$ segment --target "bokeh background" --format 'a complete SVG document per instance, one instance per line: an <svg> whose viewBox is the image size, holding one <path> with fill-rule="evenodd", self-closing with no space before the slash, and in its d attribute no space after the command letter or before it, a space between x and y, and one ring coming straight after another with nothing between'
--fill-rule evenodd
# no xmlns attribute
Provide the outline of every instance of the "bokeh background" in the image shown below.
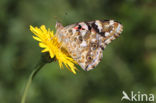
<svg viewBox="0 0 156 103"><path fill-rule="evenodd" d="M109 44L103 53L104 57L98 66L94 70L87 72L83 71L79 66L79 72L75 75L66 69L61 70L57 62L52 63L45 65L43 69L37 74L29 90L26 102L29 103L120 103L123 90L129 94L131 91L149 94L150 92L156 96L156 4L155 0L0 0L0 103L19 103L22 95L29 75L40 58L40 52L41 50L38 45L37 41L33 40L32 35L29 29L29 25L38 26L45 25L49 28L55 30L55 24L57 20L64 25L68 25L74 23L82 21L89 21L98 19L100 20L109 19L113 19L122 23L124 27L124 30L120 37ZM121 102L126 102L126 100Z"/></svg>

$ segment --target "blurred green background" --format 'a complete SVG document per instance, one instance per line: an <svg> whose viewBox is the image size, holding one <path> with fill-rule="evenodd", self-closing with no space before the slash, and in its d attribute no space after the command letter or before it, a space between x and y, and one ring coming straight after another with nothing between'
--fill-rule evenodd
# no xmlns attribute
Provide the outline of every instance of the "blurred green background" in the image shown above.
<svg viewBox="0 0 156 103"><path fill-rule="evenodd" d="M82 21L86 21L112 19L119 21L123 24L124 30L120 37L107 46L103 54L104 56L99 65L93 71L86 72L79 68L80 72L75 75L66 69L61 70L56 62L48 64L37 74L29 90L26 102L29 103L120 103L123 90L129 94L131 91L145 93L147 94L152 93L156 96L156 4L155 0L0 0L0 103L19 103L22 95L29 75L40 58L40 49L37 41L33 40L32 35L29 29L29 25L38 26L43 25L54 30L56 21L60 21L63 25L67 25ZM126 100L121 102L126 102Z"/></svg>

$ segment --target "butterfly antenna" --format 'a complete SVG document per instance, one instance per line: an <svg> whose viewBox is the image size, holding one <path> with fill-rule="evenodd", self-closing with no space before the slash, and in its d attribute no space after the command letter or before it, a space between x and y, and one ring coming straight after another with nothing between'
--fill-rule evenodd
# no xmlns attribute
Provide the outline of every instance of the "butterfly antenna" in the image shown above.
<svg viewBox="0 0 156 103"><path fill-rule="evenodd" d="M52 17L54 18L56 22L61 22L62 20L57 16Z"/></svg>

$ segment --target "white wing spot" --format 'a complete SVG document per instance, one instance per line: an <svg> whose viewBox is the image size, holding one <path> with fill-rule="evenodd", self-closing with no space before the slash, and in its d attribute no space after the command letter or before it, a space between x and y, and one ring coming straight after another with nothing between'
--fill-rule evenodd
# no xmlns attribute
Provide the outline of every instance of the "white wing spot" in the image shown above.
<svg viewBox="0 0 156 103"><path fill-rule="evenodd" d="M110 20L110 25L113 25L114 23L114 21L112 20Z"/></svg>
<svg viewBox="0 0 156 103"><path fill-rule="evenodd" d="M99 31L100 31L100 33L103 28L101 23L99 23L101 22L97 20L95 23L98 27Z"/></svg>
<svg viewBox="0 0 156 103"><path fill-rule="evenodd" d="M105 36L109 36L111 34L109 32L105 32Z"/></svg>
<svg viewBox="0 0 156 103"><path fill-rule="evenodd" d="M86 47L87 45L86 41L82 40L84 41L79 45L82 47Z"/></svg>
<svg viewBox="0 0 156 103"><path fill-rule="evenodd" d="M104 42L107 44L111 43L111 41L112 40L108 39Z"/></svg>
<svg viewBox="0 0 156 103"><path fill-rule="evenodd" d="M119 34L121 27L121 25L119 24L116 30Z"/></svg>
<svg viewBox="0 0 156 103"><path fill-rule="evenodd" d="M90 40L92 41L90 42L95 42L97 40L94 38Z"/></svg>
<svg viewBox="0 0 156 103"><path fill-rule="evenodd" d="M81 31L81 35L84 37L86 35L86 31Z"/></svg>

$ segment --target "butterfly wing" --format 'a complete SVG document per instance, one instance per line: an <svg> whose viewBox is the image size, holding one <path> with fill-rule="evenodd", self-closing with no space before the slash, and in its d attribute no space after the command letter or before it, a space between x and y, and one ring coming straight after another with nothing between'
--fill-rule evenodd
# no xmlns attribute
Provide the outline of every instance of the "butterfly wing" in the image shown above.
<svg viewBox="0 0 156 103"><path fill-rule="evenodd" d="M57 28L56 35L63 44L62 45L68 52L71 56L84 70L88 71L94 68L101 60L103 55L103 51L107 44L111 43L110 42L118 37L122 31L122 25L119 23L112 20L107 20L103 21L97 20L96 21L86 22L82 22L64 27L61 24L57 23L56 28Z"/></svg>

